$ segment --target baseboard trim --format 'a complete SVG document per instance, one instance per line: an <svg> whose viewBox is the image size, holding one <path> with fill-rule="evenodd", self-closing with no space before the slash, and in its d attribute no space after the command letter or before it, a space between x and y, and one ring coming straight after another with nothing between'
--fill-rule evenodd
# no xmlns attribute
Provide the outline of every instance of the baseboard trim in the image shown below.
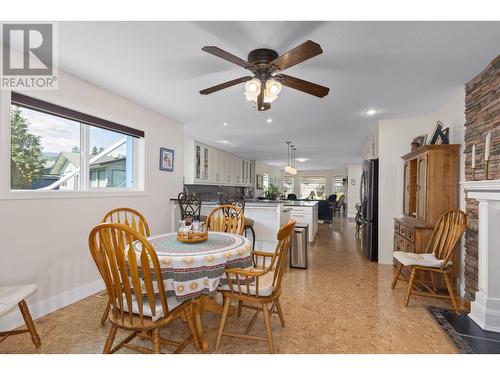
<svg viewBox="0 0 500 375"><path fill-rule="evenodd" d="M28 306L33 319L37 319L66 306L85 298L98 292L105 288L103 281L100 279L76 288L48 298L44 300L31 304L28 302ZM25 324L18 308L15 308L4 316L0 317L0 331L10 330Z"/></svg>

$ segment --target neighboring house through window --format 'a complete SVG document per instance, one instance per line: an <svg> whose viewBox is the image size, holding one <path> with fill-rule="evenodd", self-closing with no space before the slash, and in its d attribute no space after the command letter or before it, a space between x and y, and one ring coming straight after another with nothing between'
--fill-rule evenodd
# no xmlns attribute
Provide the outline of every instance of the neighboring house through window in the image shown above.
<svg viewBox="0 0 500 375"><path fill-rule="evenodd" d="M112 188L137 189L138 185L136 180L137 172L134 168L134 160L137 156L138 141L144 136L143 132L89 116L18 94L12 92L11 127L11 190L89 190L93 188ZM82 176L82 171L87 171L87 176Z"/></svg>

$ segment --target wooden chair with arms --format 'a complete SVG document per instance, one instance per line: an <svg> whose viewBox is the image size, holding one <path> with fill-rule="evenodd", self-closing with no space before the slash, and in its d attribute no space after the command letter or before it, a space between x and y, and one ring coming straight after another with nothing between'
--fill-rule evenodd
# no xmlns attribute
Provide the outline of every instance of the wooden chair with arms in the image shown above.
<svg viewBox="0 0 500 375"><path fill-rule="evenodd" d="M138 232L145 237L150 237L150 231L149 226L145 217L143 214L136 210L131 208L117 208L111 210L105 215L101 221L102 223L109 222L122 224L126 225L130 227L134 230ZM101 326L105 325L110 309L110 303L108 302L101 318Z"/></svg>
<svg viewBox="0 0 500 375"><path fill-rule="evenodd" d="M399 262L391 287L394 289L401 273L403 267L410 267L411 270L405 302L406 307L409 302L411 294L414 288L416 271L430 272L431 288L424 282L420 283L427 292L418 289L415 293L419 295L444 298L451 298L454 311L459 313L459 304L450 279L450 275L452 271L454 255L458 244L463 234L467 224L467 218L464 212L459 210L451 210L443 215L439 220L434 229L424 254L419 254L401 251L397 251L393 253L394 258ZM449 297L437 294L434 274L442 274L446 284Z"/></svg>
<svg viewBox="0 0 500 375"><path fill-rule="evenodd" d="M216 350L218 350L222 336L227 336L257 340L267 341L270 353L275 353L270 320L271 313L277 313L282 326L285 326L284 318L279 299L281 292L281 283L295 225L295 221L291 220L279 230L277 237L278 242L273 253L254 251L255 265L251 270L234 268L225 270L227 283L220 287L224 297L224 307L216 342ZM256 311L249 324L243 334L224 331L229 310L232 300L238 301L239 307L249 308ZM267 337L254 336L249 334L261 310L263 314Z"/></svg>
<svg viewBox="0 0 500 375"><path fill-rule="evenodd" d="M236 234L243 235L244 229L244 216L242 211L239 207L231 205L221 205L213 210L207 218L206 221L206 227L208 231L223 232Z"/></svg>
<svg viewBox="0 0 500 375"><path fill-rule="evenodd" d="M143 353L161 353L161 344L177 346L174 353L180 353L193 338L196 348L199 348L199 341L192 315L192 301L179 302L175 296L167 298L165 291L159 262L155 251L149 241L136 231L123 224L113 223L102 223L93 228L89 236L89 247L93 258L97 265L105 283L111 306L109 318L112 325L103 350L106 354L115 352L124 346ZM191 335L182 342L178 342L160 337L160 329L169 324L178 317L185 319ZM129 344L137 336L153 341L152 350L141 346ZM112 348L116 333L120 329L133 332ZM135 249L133 244L136 240Z"/></svg>

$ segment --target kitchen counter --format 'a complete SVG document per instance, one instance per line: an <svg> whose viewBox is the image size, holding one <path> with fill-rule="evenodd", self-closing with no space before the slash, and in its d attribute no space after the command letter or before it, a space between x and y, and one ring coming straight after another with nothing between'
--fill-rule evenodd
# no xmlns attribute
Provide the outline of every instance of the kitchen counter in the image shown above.
<svg viewBox="0 0 500 375"><path fill-rule="evenodd" d="M254 229L256 237L256 244L254 248L265 251L274 251L277 241L276 235L281 226L285 225L291 218L293 207L284 205L288 201L268 200L247 200L245 203L245 217L254 220ZM177 231L180 219L180 209L178 206L178 199L171 199L172 203L172 231ZM219 200L202 200L201 211L201 215L208 216L219 204ZM249 237L251 240L251 234L249 230Z"/></svg>
<svg viewBox="0 0 500 375"><path fill-rule="evenodd" d="M315 201L283 200L267 200L249 199L245 199L245 205L248 206L260 205L265 206L277 206L281 204L284 206L299 207L313 207L317 205L319 201ZM218 205L220 201L211 199L213 200L202 200L202 205ZM171 198L170 201L178 201L178 198Z"/></svg>

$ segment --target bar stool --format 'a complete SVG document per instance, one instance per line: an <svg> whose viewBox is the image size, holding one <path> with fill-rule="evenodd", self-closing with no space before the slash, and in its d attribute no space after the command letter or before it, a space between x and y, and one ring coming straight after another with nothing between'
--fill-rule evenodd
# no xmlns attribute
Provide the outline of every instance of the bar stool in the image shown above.
<svg viewBox="0 0 500 375"><path fill-rule="evenodd" d="M240 194L221 193L219 196L219 201L220 205L231 205L239 207L242 211L243 215L245 208L245 201L244 197ZM251 218L244 217L244 232L247 237L247 230L250 230L252 234L252 249L256 248L255 247L255 242L256 238L254 228L254 222Z"/></svg>
<svg viewBox="0 0 500 375"><path fill-rule="evenodd" d="M202 222L206 221L206 216L201 216L201 210L202 200L198 194L194 193L181 192L178 196L178 203L180 207L181 213L181 220L185 220L186 218L190 218L194 220L197 219Z"/></svg>

